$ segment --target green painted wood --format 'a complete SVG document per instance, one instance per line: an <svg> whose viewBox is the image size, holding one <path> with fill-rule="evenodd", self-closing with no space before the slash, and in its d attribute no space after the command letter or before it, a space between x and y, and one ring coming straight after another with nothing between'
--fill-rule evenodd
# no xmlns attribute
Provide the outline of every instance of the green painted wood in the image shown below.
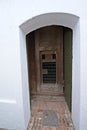
<svg viewBox="0 0 87 130"><path fill-rule="evenodd" d="M64 31L64 87L65 89L64 90L65 98L71 112L71 104L72 98L71 100L72 96L72 30L67 28L65 28Z"/></svg>

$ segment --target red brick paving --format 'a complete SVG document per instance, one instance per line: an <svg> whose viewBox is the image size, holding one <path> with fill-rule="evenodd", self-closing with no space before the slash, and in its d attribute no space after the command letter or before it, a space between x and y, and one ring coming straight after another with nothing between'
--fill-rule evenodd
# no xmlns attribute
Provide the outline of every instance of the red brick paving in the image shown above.
<svg viewBox="0 0 87 130"><path fill-rule="evenodd" d="M71 117L68 107L65 101L64 97L52 96L33 96L31 100L31 119L30 121L28 130L75 130ZM42 119L43 111L46 110L53 110L57 112L58 116L58 127L43 126L42 123Z"/></svg>

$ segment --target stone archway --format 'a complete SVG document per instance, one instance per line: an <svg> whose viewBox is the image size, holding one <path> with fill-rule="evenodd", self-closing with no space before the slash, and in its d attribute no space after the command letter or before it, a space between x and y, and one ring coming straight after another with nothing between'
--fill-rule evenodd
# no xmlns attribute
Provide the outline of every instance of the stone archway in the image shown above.
<svg viewBox="0 0 87 130"><path fill-rule="evenodd" d="M80 104L79 97L80 97L80 93L79 91L77 100L79 101L74 101L76 100L75 97L77 94L79 86L79 82L80 74L79 76L80 70L79 72L80 67L79 69L79 64L80 60L79 59L77 63L77 58L79 58L80 51L79 40L77 42L77 38L79 34L79 17L76 16L71 14L61 13L50 13L48 14L43 14L35 17L25 22L20 26L21 29L20 34L22 35L20 35L22 47L21 48L21 55L22 69L23 67L22 72L22 77L23 87L22 85L24 92L23 90L24 95L26 95L24 100L27 99L26 104L30 105L29 104L28 101L27 96L29 96L28 89L28 82L27 67L26 50L25 37L27 34L39 28L51 25L60 25L62 26L71 28L73 31L73 56L72 67L73 65L72 74L72 115L74 123L78 128L78 123L79 115L80 111L79 111L77 116L74 116L77 114L78 108ZM26 114L26 119L28 123L28 117ZM28 109L25 113L28 111L29 111ZM23 64L24 62L25 64L25 65ZM78 102L78 104L75 103ZM25 110L27 109L26 107ZM25 88L24 86L25 84Z"/></svg>

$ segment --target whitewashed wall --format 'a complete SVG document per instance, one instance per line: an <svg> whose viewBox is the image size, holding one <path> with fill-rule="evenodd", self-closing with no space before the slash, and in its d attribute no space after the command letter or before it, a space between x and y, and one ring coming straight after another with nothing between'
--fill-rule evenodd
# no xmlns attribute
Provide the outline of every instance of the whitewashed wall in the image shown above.
<svg viewBox="0 0 87 130"><path fill-rule="evenodd" d="M79 20L77 24L73 25L73 33L74 31L73 38L74 43L73 46L73 57L74 55L73 64L73 91L72 100L73 98L72 105L72 115L74 123L76 127L76 130L86 130L87 128L87 122L86 124L87 118L87 81L86 77L87 73L87 62L86 58L87 54L87 45L86 41L87 35L87 6L86 8L87 3L86 0L72 0L74 1L66 0L60 0L62 1L54 0L43 0L45 1L37 0L39 1L33 0L13 0L15 1L9 0L1 0L0 3L0 127L5 128L20 130L26 130L29 121L30 115L29 95L28 90L28 85L27 68L26 57L25 34L31 30L29 30L25 29L25 32L20 29L20 24L22 29L24 29L23 25L24 21L27 26L26 21L32 19L32 17L49 13L66 13L73 14L79 17ZM31 31L34 29L36 23L35 22L30 25L32 26ZM66 23L62 23L62 19L60 19L61 25ZM55 19L55 23L58 23L56 17ZM68 23L68 17L65 22ZM37 26L39 24L38 20L37 22ZM66 25L69 26L71 25ZM28 28L31 26L27 27Z"/></svg>

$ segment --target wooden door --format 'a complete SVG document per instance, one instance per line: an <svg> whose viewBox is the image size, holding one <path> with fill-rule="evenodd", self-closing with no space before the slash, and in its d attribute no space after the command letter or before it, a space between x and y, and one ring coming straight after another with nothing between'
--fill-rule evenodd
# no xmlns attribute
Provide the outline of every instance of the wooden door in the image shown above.
<svg viewBox="0 0 87 130"><path fill-rule="evenodd" d="M48 26L50 27L45 27L35 31L35 47L36 63L36 69L37 85L37 93L40 94L49 94L53 95L58 94L62 94L63 92L63 29L62 27L54 26Z"/></svg>

